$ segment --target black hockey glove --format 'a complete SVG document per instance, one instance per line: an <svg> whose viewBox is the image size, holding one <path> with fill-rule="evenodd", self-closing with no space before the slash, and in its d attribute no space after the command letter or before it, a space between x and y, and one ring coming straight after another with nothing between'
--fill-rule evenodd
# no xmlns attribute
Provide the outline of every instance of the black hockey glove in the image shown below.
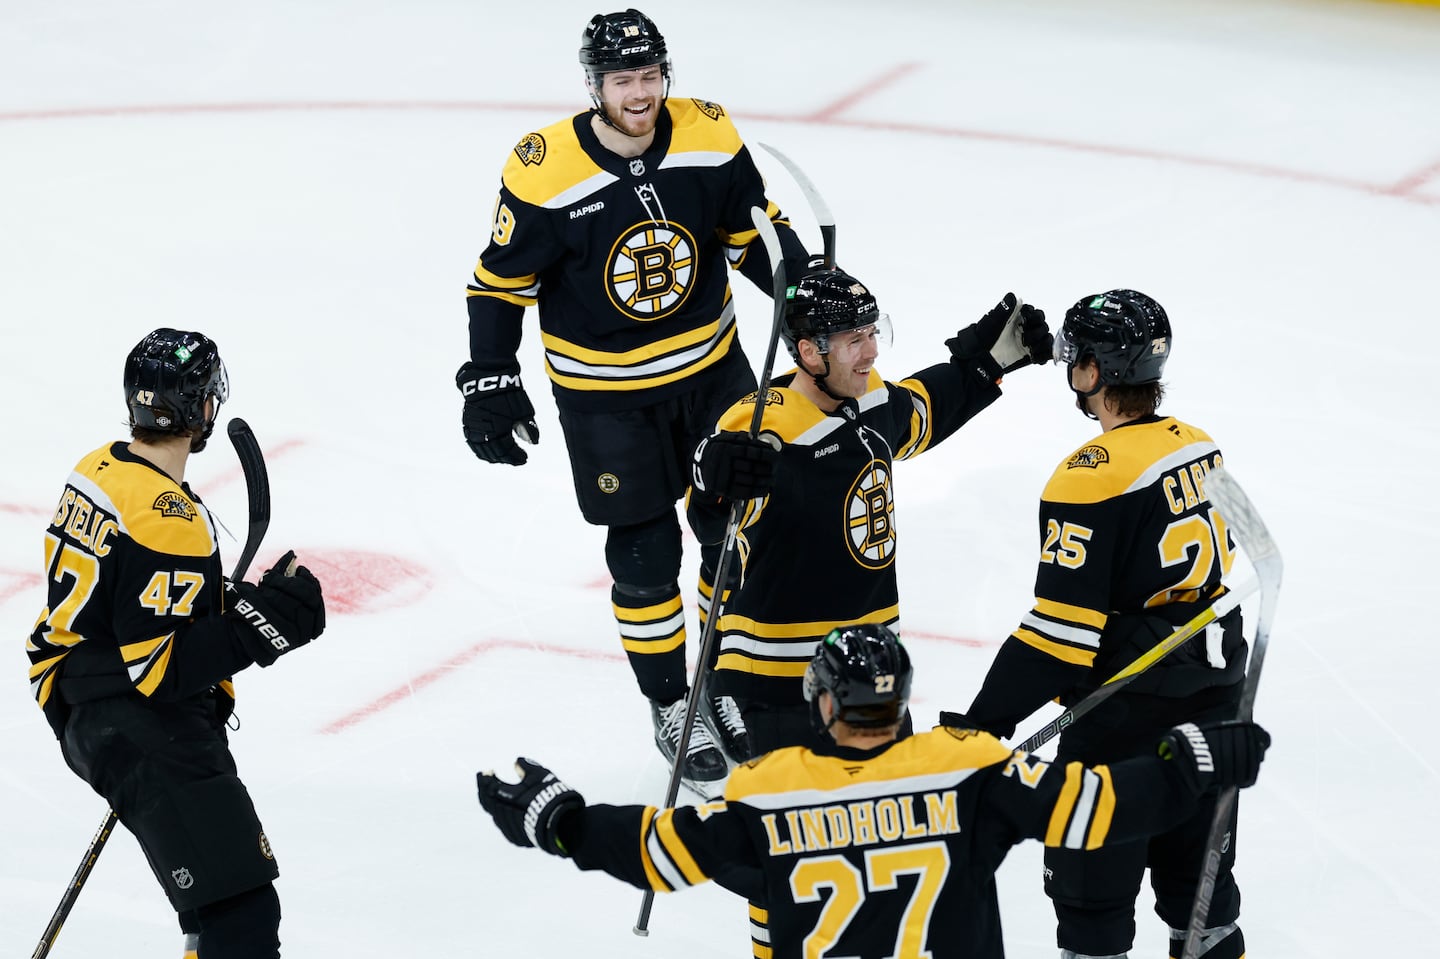
<svg viewBox="0 0 1440 959"><path fill-rule="evenodd" d="M516 436L531 445L538 443L539 431L534 419L535 410L521 382L519 365L513 364L500 368L481 367L472 362L465 362L456 374L456 383L464 398L462 421L465 440L477 457L488 462L523 466L528 460L528 454L516 444Z"/></svg>
<svg viewBox="0 0 1440 959"><path fill-rule="evenodd" d="M746 500L764 497L772 491L780 457L779 441L768 435L756 439L743 432L720 432L700 441L693 458L693 483L698 490L729 500Z"/></svg>
<svg viewBox="0 0 1440 959"><path fill-rule="evenodd" d="M1271 737L1263 728L1252 722L1233 720L1201 725L1186 723L1171 729L1161 740L1158 751L1161 758L1173 762L1182 779L1194 794L1198 795L1210 788L1231 786L1248 787L1257 781L1260 765L1271 742Z"/></svg>
<svg viewBox="0 0 1440 959"><path fill-rule="evenodd" d="M1047 363L1052 357L1053 340L1043 311L1022 302L1012 293L1007 293L999 303L977 322L959 331L956 336L946 341L954 361L964 364L988 353L1004 374L1032 363Z"/></svg>
<svg viewBox="0 0 1440 959"><path fill-rule="evenodd" d="M982 731L994 735L998 738L1003 738L995 730L987 728L973 720L966 714L952 711L941 711L939 715L939 725L943 727L961 729L970 729Z"/></svg>
<svg viewBox="0 0 1440 959"><path fill-rule="evenodd" d="M271 665L278 657L312 641L324 631L326 622L323 594L319 580L305 567L295 565L295 552L288 551L261 578L258 585L245 582L227 582L231 602L226 614L240 621L239 635L242 643L255 662L263 667Z"/></svg>
<svg viewBox="0 0 1440 959"><path fill-rule="evenodd" d="M500 779L491 771L477 773L477 790L480 804L493 818L497 826L509 841L520 847L537 847L551 854L564 857L570 856L558 837L558 829L563 818L574 810L584 808L585 802L579 793L562 782L547 768L521 756L514 765L522 779L517 783L509 783Z"/></svg>

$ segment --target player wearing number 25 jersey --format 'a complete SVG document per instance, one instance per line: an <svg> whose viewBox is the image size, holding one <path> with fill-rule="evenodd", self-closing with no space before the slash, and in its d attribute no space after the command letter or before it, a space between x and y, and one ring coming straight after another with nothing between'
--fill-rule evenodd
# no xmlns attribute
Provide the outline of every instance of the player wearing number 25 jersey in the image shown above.
<svg viewBox="0 0 1440 959"><path fill-rule="evenodd" d="M1100 421L1103 433L1063 459L1045 488L1040 507L1041 545L1033 608L1003 645L965 719L1002 737L1013 733L1016 723L1053 698L1069 706L1125 667L1225 592L1220 578L1232 565L1234 548L1223 519L1205 497L1205 476L1223 461L1217 444L1202 430L1155 412L1164 393L1159 379L1171 345L1170 320L1156 301L1135 291L1119 290L1085 298L1068 311L1055 345L1081 410ZM1060 946L1076 957L1125 954L1134 936L1133 904L1147 865L1157 894L1157 911L1172 929L1172 949L1178 949L1187 925L1213 805L1204 803L1202 810L1162 838L1080 858L1047 849L1046 888L1057 909ZM1238 607L1166 657L1062 734L1057 759L1109 763L1147 748L1157 733L1178 723L1233 716L1245 670L1246 649ZM1236 844L1229 842L1212 905L1209 959L1239 959L1244 941L1235 925L1240 901L1230 869Z"/></svg>

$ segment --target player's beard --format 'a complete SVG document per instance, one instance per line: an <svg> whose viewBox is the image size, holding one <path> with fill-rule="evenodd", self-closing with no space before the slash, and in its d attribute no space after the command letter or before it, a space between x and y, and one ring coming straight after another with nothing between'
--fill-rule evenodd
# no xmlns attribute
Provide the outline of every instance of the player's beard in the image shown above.
<svg viewBox="0 0 1440 959"><path fill-rule="evenodd" d="M656 126L662 101L657 97L645 98L643 102L631 101L618 105L606 104L605 108L613 126L628 136L636 138L647 136L653 132ZM649 106L648 111L642 116L637 117L626 111L625 106Z"/></svg>

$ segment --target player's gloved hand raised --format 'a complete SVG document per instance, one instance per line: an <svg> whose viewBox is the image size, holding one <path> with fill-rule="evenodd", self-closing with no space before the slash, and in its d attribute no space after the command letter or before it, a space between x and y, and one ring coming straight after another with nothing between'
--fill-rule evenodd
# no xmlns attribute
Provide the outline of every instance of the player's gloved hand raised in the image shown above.
<svg viewBox="0 0 1440 959"><path fill-rule="evenodd" d="M539 431L534 419L535 410L522 384L518 363L496 368L483 367L467 361L457 372L456 383L464 398L462 423L465 440L477 457L488 462L524 465L529 455L516 444L515 436L532 445L539 441Z"/></svg>
<svg viewBox="0 0 1440 959"><path fill-rule="evenodd" d="M693 458L693 482L696 488L712 495L731 500L744 500L764 497L772 491L780 459L780 443L773 435L765 434L757 438L743 432L720 432L700 441Z"/></svg>
<svg viewBox="0 0 1440 959"><path fill-rule="evenodd" d="M522 779L517 783L504 782L491 771L477 773L477 790L480 804L493 818L497 826L509 841L520 847L534 846L554 855L565 857L569 855L558 835L560 823L570 812L585 807L585 802L579 793L562 782L548 768L522 757L516 760L515 767Z"/></svg>
<svg viewBox="0 0 1440 959"><path fill-rule="evenodd" d="M1163 759L1173 762L1176 770L1192 792L1198 795L1210 788L1231 786L1248 787L1257 781L1260 765L1271 742L1271 737L1263 728L1252 722L1233 720L1199 725L1187 723L1172 728L1161 740L1157 751Z"/></svg>
<svg viewBox="0 0 1440 959"><path fill-rule="evenodd" d="M271 665L278 657L312 641L325 630L326 620L322 588L317 578L304 566L297 565L295 553L291 550L286 552L260 579L258 584L227 581L229 607L226 612L237 623L240 640L255 662L263 667Z"/></svg>
<svg viewBox="0 0 1440 959"><path fill-rule="evenodd" d="M1004 374L1032 363L1047 363L1052 357L1053 339L1043 311L1023 302L1012 293L1007 293L1001 301L977 322L959 331L956 336L946 341L954 360L963 363L988 354Z"/></svg>

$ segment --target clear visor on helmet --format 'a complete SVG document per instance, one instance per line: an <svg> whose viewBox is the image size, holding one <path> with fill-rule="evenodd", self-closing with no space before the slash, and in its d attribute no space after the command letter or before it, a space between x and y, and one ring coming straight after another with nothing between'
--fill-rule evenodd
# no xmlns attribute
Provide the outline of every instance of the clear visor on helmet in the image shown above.
<svg viewBox="0 0 1440 959"><path fill-rule="evenodd" d="M1073 365L1080 358L1080 347L1073 339L1066 328L1062 326L1054 335L1053 346L1053 358L1055 362L1067 366Z"/></svg>
<svg viewBox="0 0 1440 959"><path fill-rule="evenodd" d="M217 407L227 401L230 389L227 371L223 361L217 358L214 368L204 391L206 395L214 395Z"/></svg>
<svg viewBox="0 0 1440 959"><path fill-rule="evenodd" d="M874 315L874 323L851 330L814 336L814 342L819 352L847 364L860 360L867 354L890 346L893 339L893 330L888 314L881 312Z"/></svg>

